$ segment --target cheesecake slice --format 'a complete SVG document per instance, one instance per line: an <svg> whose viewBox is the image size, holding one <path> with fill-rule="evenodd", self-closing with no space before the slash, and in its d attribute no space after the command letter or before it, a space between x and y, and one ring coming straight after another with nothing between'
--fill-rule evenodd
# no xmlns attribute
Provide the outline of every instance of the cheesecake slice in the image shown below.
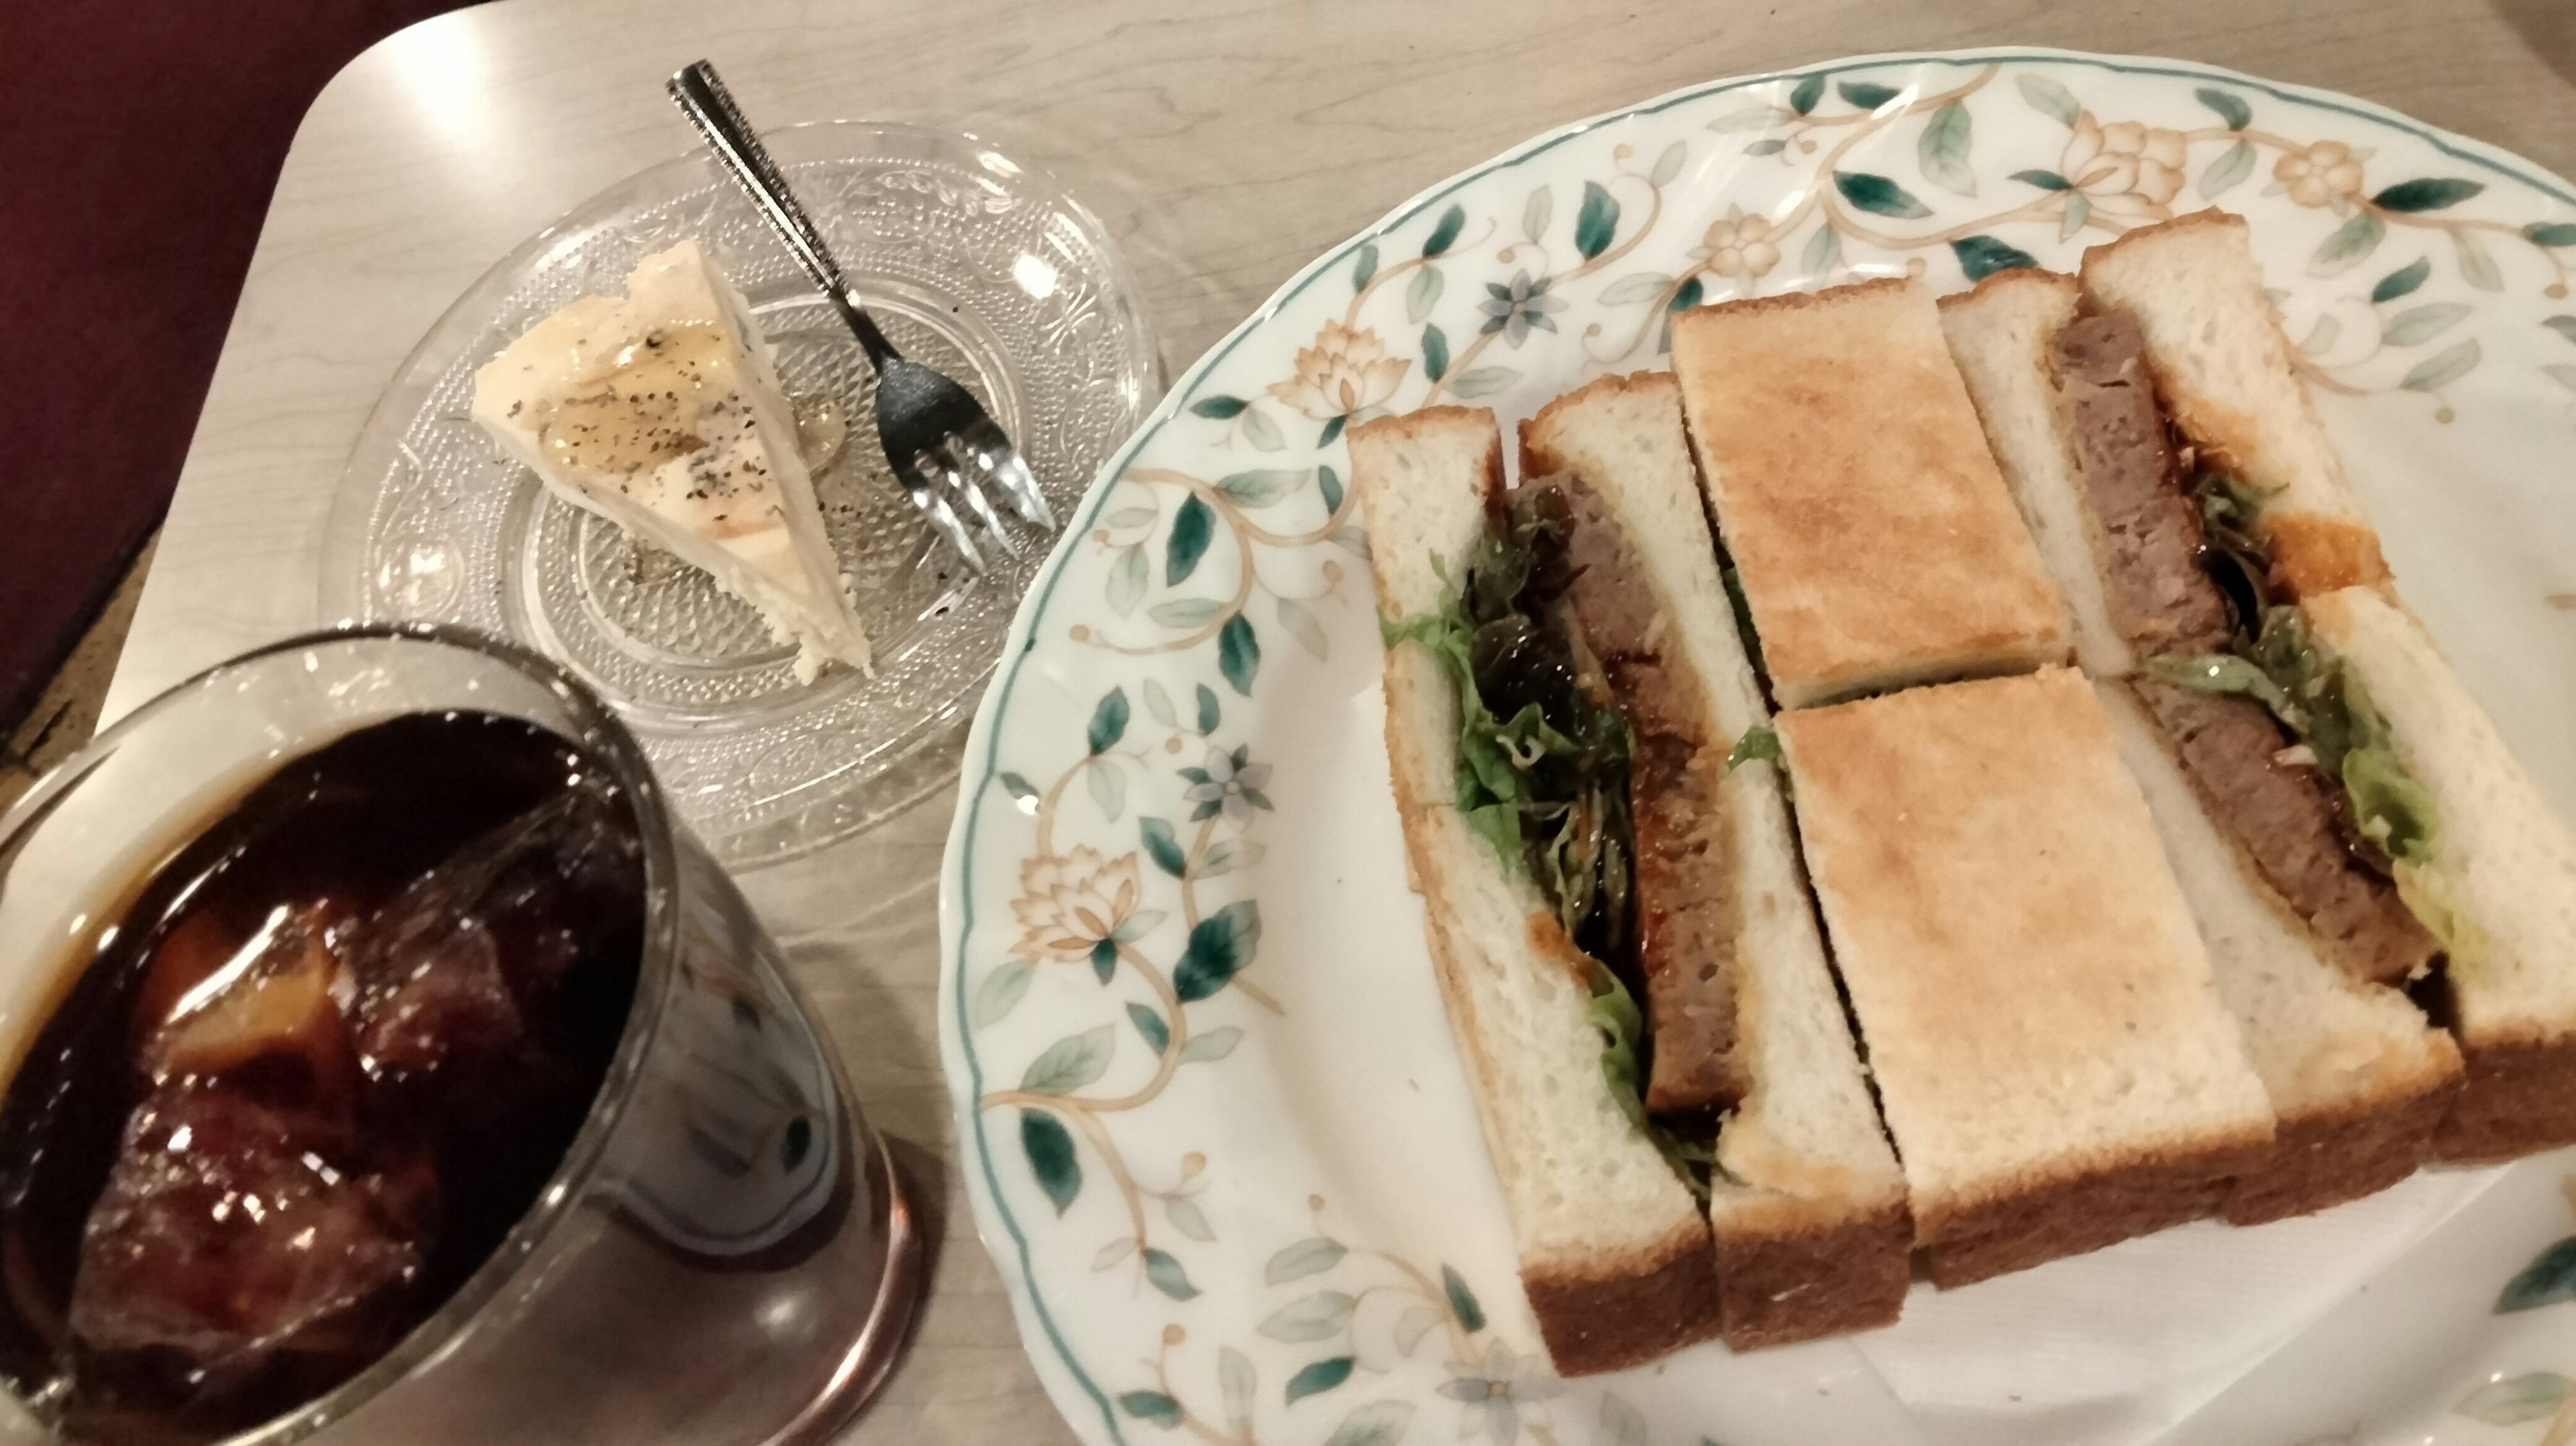
<svg viewBox="0 0 2576 1446"><path fill-rule="evenodd" d="M472 416L508 452L529 466L555 495L620 525L634 541L671 552L759 611L778 641L797 646L796 675L808 683L832 660L867 669L871 651L839 572L771 355L743 299L691 239L641 261L623 299L586 296L538 323L477 372Z"/></svg>

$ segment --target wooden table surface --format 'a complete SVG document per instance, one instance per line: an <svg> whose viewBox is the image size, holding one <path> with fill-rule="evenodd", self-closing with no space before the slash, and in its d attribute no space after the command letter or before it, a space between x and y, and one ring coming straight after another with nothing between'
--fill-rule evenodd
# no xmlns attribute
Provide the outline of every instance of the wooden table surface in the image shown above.
<svg viewBox="0 0 2576 1446"><path fill-rule="evenodd" d="M450 302L495 260L589 194L688 147L660 83L684 62L710 57L766 125L845 117L922 120L969 128L1050 169L1109 224L1139 278L1168 370L1176 373L1304 263L1418 190L1548 127L1702 80L1863 53L2010 43L2176 56L2355 94L2576 175L2576 5L2567 0L2417 0L2375 8L2334 0L1647 0L1620 6L1527 0L1433 6L1373 0L874 0L504 0L417 25L363 55L315 103L288 158L107 707L110 718L200 666L319 621L318 564L331 492L356 434L399 363ZM1002 1287L965 1217L933 1028L937 871L953 799L943 794L863 838L743 881L827 1015L871 1117L904 1142L940 1230L934 1292L907 1360L850 1439L934 1444L1070 1440L1023 1359Z"/></svg>

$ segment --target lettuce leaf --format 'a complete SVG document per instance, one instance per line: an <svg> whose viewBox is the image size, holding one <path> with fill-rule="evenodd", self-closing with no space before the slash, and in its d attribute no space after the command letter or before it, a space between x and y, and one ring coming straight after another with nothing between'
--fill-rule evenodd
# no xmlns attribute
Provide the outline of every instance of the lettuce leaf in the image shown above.
<svg viewBox="0 0 2576 1446"><path fill-rule="evenodd" d="M2149 660L2147 672L2165 681L2210 692L2238 693L2257 698L2315 754L2315 768L2341 785L2348 803L2352 830L2390 859L2420 864L2432 856L2437 830L2436 811L2428 792L2405 770L2396 753L2388 724L2372 703L2358 675L2342 660L2328 657L2312 640L2296 607L2268 608L2251 640L2239 637L2237 653Z"/></svg>
<svg viewBox="0 0 2576 1446"><path fill-rule="evenodd" d="M1785 761L1777 731L1767 726L1756 726L1742 734L1730 750L1725 762L1725 768L1729 772L1749 761L1760 759L1779 765Z"/></svg>
<svg viewBox="0 0 2576 1446"><path fill-rule="evenodd" d="M1709 1141L1687 1139L1654 1123L1644 1110L1638 1046L1645 1030L1642 1015L1631 993L1613 971L1595 961L1591 970L1589 1018L1605 1039L1600 1061L1604 1080L1614 1101L1702 1202L1707 1201L1715 1151Z"/></svg>
<svg viewBox="0 0 2576 1446"><path fill-rule="evenodd" d="M1516 516L1508 534L1483 538L1463 567L1437 566L1447 588L1439 609L1380 624L1385 644L1418 643L1443 665L1459 705L1455 804L1512 874L1533 877L1571 939L1593 952L1621 950L1629 939L1632 885L1627 788L1630 739L1625 715L1582 690L1560 630L1552 626L1537 582L1552 524L1530 511Z"/></svg>

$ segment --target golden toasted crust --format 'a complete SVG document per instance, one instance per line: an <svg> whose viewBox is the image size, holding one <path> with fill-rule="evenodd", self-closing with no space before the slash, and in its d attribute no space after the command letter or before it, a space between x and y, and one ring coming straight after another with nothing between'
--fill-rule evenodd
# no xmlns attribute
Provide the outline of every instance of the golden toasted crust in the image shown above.
<svg viewBox="0 0 2576 1446"><path fill-rule="evenodd" d="M1553 461L1553 443L1548 441L1560 412L1576 410L1599 395L1664 392L1678 397L1678 385L1670 372L1644 371L1624 375L1608 374L1551 400L1534 415L1520 422L1517 429L1523 478L1542 476L1560 469Z"/></svg>
<svg viewBox="0 0 2576 1446"><path fill-rule="evenodd" d="M1746 594L1777 696L1785 706L1804 706L1865 690L1945 677L2012 671L2066 658L2070 639L2065 608L2010 497L1940 330L1929 292L1910 282L1883 280L1821 292L1734 302L1686 311L1674 319L1672 356L1704 485Z"/></svg>
<svg viewBox="0 0 2576 1446"><path fill-rule="evenodd" d="M1912 1222L1901 1191L1872 1207L1855 1208L1849 1201L1820 1202L1779 1194L1733 1205L1714 1217L1721 1320L1726 1341L1735 1351L1751 1350L1888 1325L1897 1321L1911 1277Z"/></svg>
<svg viewBox="0 0 2576 1446"><path fill-rule="evenodd" d="M1365 433L1395 442L1414 440L1457 426L1480 426L1490 429L1496 427L1491 409L1451 405L1417 408L1409 412L1380 417L1350 428L1350 436L1357 437Z"/></svg>
<svg viewBox="0 0 2576 1446"><path fill-rule="evenodd" d="M1946 1217L1935 1236L1924 1236L1934 1281L1946 1290L2182 1224L2213 1212L2225 1197L2228 1177L2259 1166L2270 1154L2272 1143L2267 1136L2217 1140L2195 1150L2146 1153L2125 1166L2051 1181L1991 1199Z"/></svg>
<svg viewBox="0 0 2576 1446"><path fill-rule="evenodd" d="M2134 228L2109 241L2088 247L2083 254L2081 265L2093 265L2128 251L2149 248L2176 236L2204 230L2250 232L2249 224L2240 216L2213 206L2178 216L2154 225Z"/></svg>
<svg viewBox="0 0 2576 1446"><path fill-rule="evenodd" d="M1641 1365L1716 1335L1719 1329L1717 1260L1705 1229L1676 1229L1653 1250L1603 1258L1581 1273L1524 1268L1523 1285L1553 1366L1563 1376L1582 1376Z"/></svg>
<svg viewBox="0 0 2576 1446"><path fill-rule="evenodd" d="M2466 1078L2434 1133L2431 1158L2450 1164L2483 1164L2507 1160L2576 1142L2576 1037L2540 1037L2469 1046L2466 1050Z"/></svg>
<svg viewBox="0 0 2576 1446"><path fill-rule="evenodd" d="M2072 295L2080 291L2080 284L2075 276L2033 267L2019 267L1993 273L1968 290L1946 294L1938 298L1937 307L1945 312L2005 293L2026 289L2035 289Z"/></svg>
<svg viewBox="0 0 2576 1446"><path fill-rule="evenodd" d="M2461 1075L2456 1053L2447 1056L2450 1068L2407 1083L2407 1087L2375 1099L2339 1102L2334 1108L2279 1119L2272 1156L2263 1164L2238 1177L2228 1189L2221 1213L2233 1225L2251 1225L2308 1213L2376 1193L2406 1178L2429 1156L2434 1131L2460 1087Z"/></svg>

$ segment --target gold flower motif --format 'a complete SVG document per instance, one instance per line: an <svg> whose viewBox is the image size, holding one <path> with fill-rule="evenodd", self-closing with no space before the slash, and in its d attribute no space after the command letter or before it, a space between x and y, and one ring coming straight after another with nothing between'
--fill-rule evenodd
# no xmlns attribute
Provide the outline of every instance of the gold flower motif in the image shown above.
<svg viewBox="0 0 2576 1446"><path fill-rule="evenodd" d="M2368 153L2355 151L2343 141L2325 140L2282 155L2273 169L2277 189L2285 190L2297 205L2314 208L2331 204L2340 212L2362 191L2364 180L2362 163Z"/></svg>
<svg viewBox="0 0 2576 1446"><path fill-rule="evenodd" d="M1385 403L1392 396L1410 366L1408 359L1387 357L1384 346L1372 329L1351 327L1338 320L1326 320L1313 345L1296 352L1294 379L1270 385L1270 395L1315 420L1327 421Z"/></svg>
<svg viewBox="0 0 2576 1446"><path fill-rule="evenodd" d="M1705 260L1712 271L1723 277L1762 277L1780 260L1771 218L1760 214L1747 215L1739 206L1730 206L1726 218L1712 223L1699 246L1689 253L1693 258Z"/></svg>
<svg viewBox="0 0 2576 1446"><path fill-rule="evenodd" d="M1022 862L1022 894L1012 902L1013 913L1026 932L1009 950L1011 957L1032 963L1089 961L1103 940L1128 941L1145 933L1164 917L1158 912L1137 913L1139 893L1137 857L1132 851L1110 862L1092 848L1078 846L1068 855L1038 855Z"/></svg>
<svg viewBox="0 0 2576 1446"><path fill-rule="evenodd" d="M2131 223L2171 219L2170 203L2183 185L2188 146L2180 132L2126 120L2103 125L2088 110L2079 114L2061 161L2061 172L2073 190L2085 197L2094 213Z"/></svg>

